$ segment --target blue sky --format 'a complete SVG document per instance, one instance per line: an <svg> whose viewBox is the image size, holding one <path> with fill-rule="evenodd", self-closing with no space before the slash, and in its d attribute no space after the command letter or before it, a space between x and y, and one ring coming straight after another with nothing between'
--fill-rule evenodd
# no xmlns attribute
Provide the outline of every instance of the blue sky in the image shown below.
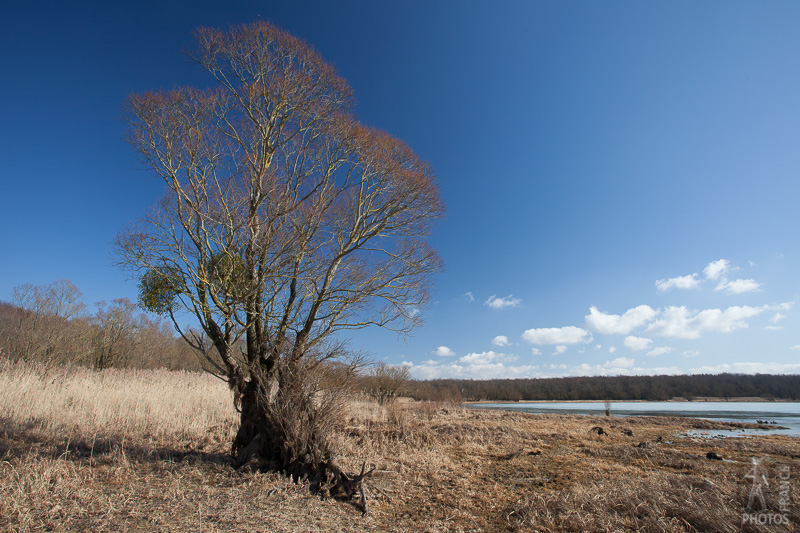
<svg viewBox="0 0 800 533"><path fill-rule="evenodd" d="M506 377L717 372L800 373L800 237L800 31L800 4L793 2L461 2L30 2L6 4L0 24L3 118L0 122L0 299L9 299L12 286L70 278L83 292L87 303L121 297L136 299L136 284L112 264L111 244L118 231L160 197L161 183L138 167L134 150L124 142L120 107L128 93L211 82L179 53L192 45L192 29L267 19L311 43L352 84L360 118L405 140L436 169L449 213L431 239L447 265L437 282L425 325L406 340L376 329L353 333L351 344L393 364L410 363L414 377Z"/></svg>

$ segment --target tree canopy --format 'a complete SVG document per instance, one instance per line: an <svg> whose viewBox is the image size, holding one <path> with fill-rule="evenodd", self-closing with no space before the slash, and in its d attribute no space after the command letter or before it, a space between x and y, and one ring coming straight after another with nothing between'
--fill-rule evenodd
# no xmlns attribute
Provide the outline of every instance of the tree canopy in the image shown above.
<svg viewBox="0 0 800 533"><path fill-rule="evenodd" d="M131 95L125 106L130 141L146 166L165 182L167 194L147 215L119 235L117 245L120 262L140 276L140 303L152 311L173 316L187 311L195 316L205 334L186 337L214 363L218 374L229 381L244 415L235 448L243 447L266 430L249 428L258 418L262 427L272 399L299 376L300 369L341 353L337 332L376 325L406 333L418 323L429 296L431 277L443 268L439 257L426 242L433 222L445 213L432 168L399 139L357 121L352 110L352 93L346 82L308 44L264 21L223 30L200 28L196 33L197 46L189 56L217 82L212 89L185 88ZM249 411L258 402L258 413Z"/></svg>

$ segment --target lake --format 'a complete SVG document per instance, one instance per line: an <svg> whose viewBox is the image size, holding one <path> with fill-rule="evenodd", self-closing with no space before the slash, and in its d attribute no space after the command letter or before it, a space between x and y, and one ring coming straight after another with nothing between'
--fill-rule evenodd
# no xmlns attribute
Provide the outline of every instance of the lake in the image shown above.
<svg viewBox="0 0 800 533"><path fill-rule="evenodd" d="M751 430L740 430L736 434L766 434L770 433L800 437L800 402L611 402L611 416L675 416L707 419L730 422L756 423L757 420L773 422L789 429ZM603 402L520 402L516 403L466 403L465 408L496 409L532 413L594 415L604 415L605 408ZM696 434L709 435L718 434L730 436L730 432L702 431L695 431Z"/></svg>

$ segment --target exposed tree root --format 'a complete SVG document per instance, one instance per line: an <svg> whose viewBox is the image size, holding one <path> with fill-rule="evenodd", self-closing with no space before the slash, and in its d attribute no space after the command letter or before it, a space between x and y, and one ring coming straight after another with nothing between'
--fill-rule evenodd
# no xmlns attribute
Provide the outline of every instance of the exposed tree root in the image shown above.
<svg viewBox="0 0 800 533"><path fill-rule="evenodd" d="M250 381L240 395L241 413L241 424L232 447L235 468L240 471L281 471L297 482L307 479L311 490L324 498L333 498L354 503L364 514L368 513L368 498L364 481L375 469L367 470L365 461L359 474L344 472L336 461L334 451L327 438L338 406L338 398L321 396L314 387L305 387L308 379L299 379L297 373L292 373L272 385L273 394L268 394L269 387L257 387L255 382Z"/></svg>

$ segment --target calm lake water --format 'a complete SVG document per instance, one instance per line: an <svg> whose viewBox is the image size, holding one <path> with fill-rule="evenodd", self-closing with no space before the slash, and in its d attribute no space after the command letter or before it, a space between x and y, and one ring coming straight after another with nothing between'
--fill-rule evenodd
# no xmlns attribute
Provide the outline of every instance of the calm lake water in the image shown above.
<svg viewBox="0 0 800 533"><path fill-rule="evenodd" d="M611 414L617 416L679 416L733 422L755 423L757 420L773 422L789 429L779 430L747 430L735 432L741 434L760 434L771 433L800 437L800 402L611 402ZM552 413L590 415L604 415L604 402L520 402L518 403L494 403L464 404L470 408L495 409L533 413ZM731 432L705 431L697 431L692 433L707 435L731 435Z"/></svg>

